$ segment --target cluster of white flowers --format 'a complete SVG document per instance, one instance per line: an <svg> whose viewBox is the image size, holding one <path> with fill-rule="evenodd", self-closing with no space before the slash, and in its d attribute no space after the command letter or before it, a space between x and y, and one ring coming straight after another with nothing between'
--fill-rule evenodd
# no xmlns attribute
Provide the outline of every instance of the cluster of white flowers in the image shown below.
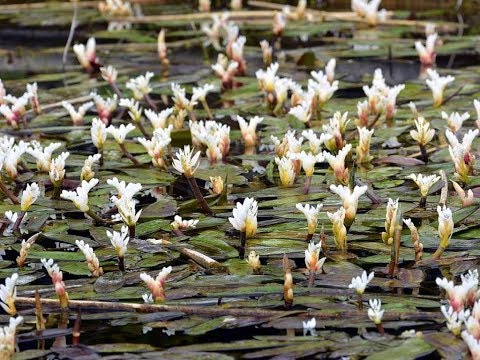
<svg viewBox="0 0 480 360"><path fill-rule="evenodd" d="M6 119L6 123L14 129L18 129L22 121L25 128L27 124L25 117L27 104L30 102L34 112L39 113L40 111L40 106L38 101L37 88L37 83L27 84L26 89L22 96L18 97L6 93L6 89L0 79L0 114Z"/></svg>
<svg viewBox="0 0 480 360"><path fill-rule="evenodd" d="M460 181L466 184L470 182L470 177L473 173L473 168L475 161L475 157L471 151L472 144L474 140L478 135L480 131L478 128L474 130L470 129L463 137L462 142L459 141L456 135L447 129L445 134L449 142L449 152L452 160L455 166L455 177Z"/></svg>
<svg viewBox="0 0 480 360"><path fill-rule="evenodd" d="M215 121L207 120L206 122L202 121L196 122L190 121L189 125L192 138L192 144L199 147L206 146L206 154L210 162L213 163L221 160L227 156L230 148L230 127Z"/></svg>
<svg viewBox="0 0 480 360"><path fill-rule="evenodd" d="M361 102L357 105L359 122L357 125L366 126L368 125L368 115L380 116L381 114L385 114L385 118L389 120L393 119L396 113L396 102L399 94L406 86L402 84L391 87L387 85L381 69L375 69L373 80L371 86L363 85L363 91L369 99L365 102Z"/></svg>
<svg viewBox="0 0 480 360"><path fill-rule="evenodd" d="M445 278L436 278L437 285L445 291L449 304L448 306L441 306L441 310L446 320L447 328L455 335L460 335L467 345L469 349L473 359L480 358L480 310L479 287L479 277L477 269L470 270L465 274L461 276L461 283L457 285ZM465 326L462 332L463 325Z"/></svg>
<svg viewBox="0 0 480 360"><path fill-rule="evenodd" d="M137 141L143 145L152 159L152 164L157 167L162 168L166 168L165 155L165 150L171 142L171 132L174 126L170 125L166 129L161 128L155 129L153 132L152 139L148 140L144 138L137 138Z"/></svg>
<svg viewBox="0 0 480 360"><path fill-rule="evenodd" d="M102 97L95 92L91 92L90 96L94 101L97 111L99 119L105 124L109 124L118 105L118 97L115 93L112 97L106 98Z"/></svg>

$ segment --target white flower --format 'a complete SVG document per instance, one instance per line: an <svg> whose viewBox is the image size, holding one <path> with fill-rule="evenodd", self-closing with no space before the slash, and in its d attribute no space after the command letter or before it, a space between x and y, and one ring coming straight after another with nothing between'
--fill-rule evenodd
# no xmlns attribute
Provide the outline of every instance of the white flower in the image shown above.
<svg viewBox="0 0 480 360"><path fill-rule="evenodd" d="M17 312L15 306L15 301L17 296L17 292L16 283L18 279L18 275L19 274L15 273L10 277L5 278L5 284L0 285L0 305L9 315L14 316ZM2 341L0 339L0 351L1 349L1 345Z"/></svg>
<svg viewBox="0 0 480 360"><path fill-rule="evenodd" d="M470 113L466 112L461 115L457 112L452 112L449 116L446 112L442 112L441 114L443 119L447 120L447 124L451 131L454 133L458 132L462 126L464 121L470 118Z"/></svg>
<svg viewBox="0 0 480 360"><path fill-rule="evenodd" d="M334 80L335 74L336 60L335 58L331 58L327 63L325 67L325 73L327 77L327 79L331 84Z"/></svg>
<svg viewBox="0 0 480 360"><path fill-rule="evenodd" d="M51 161L49 172L50 179L53 184L60 184L63 179L65 175L65 168L64 170L66 160L70 154L69 152L63 152L56 158Z"/></svg>
<svg viewBox="0 0 480 360"><path fill-rule="evenodd" d="M477 340L475 337L468 333L468 331L464 330L461 334L462 338L467 345L472 356L472 360L479 360L480 358L480 340Z"/></svg>
<svg viewBox="0 0 480 360"><path fill-rule="evenodd" d="M86 113L94 104L92 101L82 104L76 111L72 104L66 101L62 101L62 105L69 113L74 125L81 125L83 121L84 117Z"/></svg>
<svg viewBox="0 0 480 360"><path fill-rule="evenodd" d="M251 238L256 234L257 228L257 219L258 205L257 201L253 198L249 198L245 198L243 203L237 202L236 206L233 210L233 217L228 218L229 221L235 229L241 232L245 232L247 238Z"/></svg>
<svg viewBox="0 0 480 360"><path fill-rule="evenodd" d="M347 246L347 231L345 225L345 214L346 214L345 210L342 206L334 213L327 212L327 215L333 225L334 241L338 249L345 251Z"/></svg>
<svg viewBox="0 0 480 360"><path fill-rule="evenodd" d="M385 232L382 232L382 239L385 244L391 245L393 242L397 225L398 220L397 215L399 207L399 199L394 200L389 197L386 209Z"/></svg>
<svg viewBox="0 0 480 360"><path fill-rule="evenodd" d="M368 310L368 315L369 319L373 321L376 325L381 324L381 322L384 312L385 311L381 309L381 300L379 299L371 299L370 298L369 303L370 308Z"/></svg>
<svg viewBox="0 0 480 360"><path fill-rule="evenodd" d="M421 41L415 41L415 47L420 59L421 63L425 65L431 65L435 63L435 45L438 37L438 33L428 34L426 41L426 45L425 47Z"/></svg>
<svg viewBox="0 0 480 360"><path fill-rule="evenodd" d="M320 162L324 161L324 158L322 154L315 155L310 152L308 154L303 151L300 153L292 154L290 155L291 159L296 160L300 160L302 165L303 170L304 170L307 177L312 176L313 176L315 164L318 162Z"/></svg>
<svg viewBox="0 0 480 360"><path fill-rule="evenodd" d="M250 251L250 252L246 261L252 268L254 271L258 272L261 268L261 263L259 259L259 255L256 254L255 251Z"/></svg>
<svg viewBox="0 0 480 360"><path fill-rule="evenodd" d="M22 193L21 200L21 211L26 212L35 201L36 201L40 194L40 190L37 183L31 183L33 184L28 184Z"/></svg>
<svg viewBox="0 0 480 360"><path fill-rule="evenodd" d="M212 84L207 83L202 87L194 87L193 90L192 99L193 101L197 100L204 101L206 100L206 96L207 94L215 89L215 86Z"/></svg>
<svg viewBox="0 0 480 360"><path fill-rule="evenodd" d="M110 84L112 84L116 82L118 74L117 70L112 66L110 64L109 66L100 68L102 78Z"/></svg>
<svg viewBox="0 0 480 360"><path fill-rule="evenodd" d="M316 326L316 320L314 317L307 321L302 321L303 327L303 335L306 336L310 333L311 336L315 336L317 335L315 330Z"/></svg>
<svg viewBox="0 0 480 360"><path fill-rule="evenodd" d="M81 180L84 180L88 181L92 179L93 178L95 174L92 168L94 163L98 161L101 157L101 154L95 154L88 156L88 157L85 161L81 171Z"/></svg>
<svg viewBox="0 0 480 360"><path fill-rule="evenodd" d="M117 208L120 215L121 215L123 223L130 227L135 226L139 219L141 215L142 210L136 211L136 201L125 196L120 198L120 199L114 196L110 198L111 200Z"/></svg>
<svg viewBox="0 0 480 360"><path fill-rule="evenodd" d="M381 0L352 0L351 5L354 12L359 16L365 19L369 25L373 26L379 24L377 23L385 22L387 18L387 11L384 9L378 10Z"/></svg>
<svg viewBox="0 0 480 360"><path fill-rule="evenodd" d="M192 177L197 168L198 168L199 164L200 151L196 152L194 156L193 152L193 148L192 150L189 145L185 145L183 150L177 151L175 155L177 159L173 159L172 164L175 169L181 173L182 173L187 177Z"/></svg>
<svg viewBox="0 0 480 360"><path fill-rule="evenodd" d="M454 81L455 79L454 77L449 75L445 77L441 77L436 71L429 68L427 69L427 73L430 78L426 80L426 83L432 91L434 102L434 106L439 107L443 102L443 95L446 85Z"/></svg>
<svg viewBox="0 0 480 360"><path fill-rule="evenodd" d="M475 198L472 190L470 188L466 193L458 183L452 180L452 182L453 186L459 197L464 207L472 205L475 201Z"/></svg>
<svg viewBox="0 0 480 360"><path fill-rule="evenodd" d="M438 226L438 233L440 240L440 246L445 249L447 248L451 237L453 232L454 224L451 210L444 205L443 204L443 209L441 206L437 206L438 220L439 225Z"/></svg>
<svg viewBox="0 0 480 360"><path fill-rule="evenodd" d="M90 95L93 99L95 103L97 110L99 118L106 124L108 124L112 118L113 114L117 107L118 96L115 94L111 97L105 99L93 91Z"/></svg>
<svg viewBox="0 0 480 360"><path fill-rule="evenodd" d="M350 152L352 148L352 144L346 144L335 156L328 152L324 151L323 154L325 159L330 165L338 181L339 181L343 184L348 184L348 175L349 173L348 168L345 167L345 161L346 157Z"/></svg>
<svg viewBox="0 0 480 360"><path fill-rule="evenodd" d="M338 81L334 81L330 83L327 78L327 75L323 75L322 77L317 77L316 81L309 79L308 83L308 87L314 91L317 97L318 105L321 107L329 100L338 89Z"/></svg>
<svg viewBox="0 0 480 360"><path fill-rule="evenodd" d="M246 147L250 147L255 145L257 141L257 135L256 131L257 125L263 121L263 117L253 116L255 117L250 118L248 124L243 117L237 115L237 120L239 124L243 139Z"/></svg>
<svg viewBox="0 0 480 360"><path fill-rule="evenodd" d="M127 250L127 246L130 239L128 235L128 227L123 225L120 232L115 231L109 232L107 229L106 233L117 253L118 258L119 257L123 257Z"/></svg>
<svg viewBox="0 0 480 360"><path fill-rule="evenodd" d="M469 298L475 298L478 287L478 273L475 269L475 271L469 271L465 276L461 276L462 283L458 285L454 285L453 281L449 281L445 278L436 278L436 283L439 287L444 289L447 295L449 303L453 310L457 312L463 309L468 302Z"/></svg>
<svg viewBox="0 0 480 360"><path fill-rule="evenodd" d="M192 220L194 219L188 220L183 220L181 216L175 215L174 220L170 225L173 230L184 230L190 228L195 228L199 221L200 220Z"/></svg>
<svg viewBox="0 0 480 360"><path fill-rule="evenodd" d="M89 191L98 183L98 179L93 178L88 182L84 180L82 181L81 186L77 187L76 191L71 191L63 190L60 197L67 200L71 200L78 209L83 212L89 212L88 195Z"/></svg>
<svg viewBox="0 0 480 360"><path fill-rule="evenodd" d="M140 277L147 285L152 294L152 298L156 301L163 301L165 298L165 294L164 285L166 281L167 277L172 271L172 267L171 266L167 267L163 267L162 269L155 279L149 275L145 273L140 273Z"/></svg>
<svg viewBox="0 0 480 360"><path fill-rule="evenodd" d="M195 100L192 96L191 100L186 99L186 90L175 83L171 83L171 89L173 93L173 95L172 99L177 109L183 109L187 111L191 111L197 103L196 98Z"/></svg>
<svg viewBox="0 0 480 360"><path fill-rule="evenodd" d="M369 162L372 158L370 155L370 146L371 138L374 132L374 129L368 130L368 127L356 127L359 134L359 143L356 148L357 162L362 163Z"/></svg>
<svg viewBox="0 0 480 360"><path fill-rule="evenodd" d="M10 317L9 321L9 325L0 327L0 353L4 359L8 360L9 359L15 359L15 352L16 346L15 335L17 326L23 321L23 316L17 316L16 318Z"/></svg>
<svg viewBox="0 0 480 360"><path fill-rule="evenodd" d="M150 79L155 75L151 72L146 72L146 75L141 75L135 78L129 80L126 84L126 88L130 89L133 93L136 100L141 100L153 90L150 86Z"/></svg>
<svg viewBox="0 0 480 360"><path fill-rule="evenodd" d="M351 187L340 185L337 186L333 184L330 185L330 190L339 196L343 201L343 206L345 210L345 221L347 225L351 225L355 218L358 206L359 197L363 195L367 192L368 188L367 186L355 186L352 192L350 188Z"/></svg>
<svg viewBox="0 0 480 360"><path fill-rule="evenodd" d="M154 129L165 128L167 127L167 121L170 116L173 113L174 109L172 108L167 108L158 113L155 112L149 109L145 110L145 115L150 121Z"/></svg>
<svg viewBox="0 0 480 360"><path fill-rule="evenodd" d="M470 152L472 143L478 134L480 130L478 129L473 130L471 129L465 134L463 138L462 143L460 143L455 135L451 131L447 129L445 134L450 144L449 148L449 152L451 157L454 162L456 171L455 176L460 180L466 184L469 180L469 175L471 175L473 171L473 167L475 156Z"/></svg>
<svg viewBox="0 0 480 360"><path fill-rule="evenodd" d="M97 118L93 118L92 122L91 131L91 135L92 141L94 145L97 149L102 149L107 137L107 132L105 123L100 120Z"/></svg>
<svg viewBox="0 0 480 360"><path fill-rule="evenodd" d="M20 157L25 153L28 147L28 143L23 142L25 141L20 141L19 143L12 146L9 151L3 154L0 154L3 158L3 165L7 174L11 179L15 179L18 175L18 169L17 171L18 162L20 161ZM0 160L0 171L1 169L2 163ZM1 161L1 156L0 159Z"/></svg>
<svg viewBox="0 0 480 360"><path fill-rule="evenodd" d="M51 158L54 151L61 147L61 143L52 143L44 148L37 142L32 142L33 147L28 147L25 151L36 159L37 170L41 171L48 172L50 168Z"/></svg>
<svg viewBox="0 0 480 360"><path fill-rule="evenodd" d="M266 92L269 93L274 91L274 85L277 77L276 74L279 68L279 64L277 63L273 63L267 68L266 72L262 69L256 71L256 77L259 82L261 89Z"/></svg>
<svg viewBox="0 0 480 360"><path fill-rule="evenodd" d="M431 128L430 130L430 123L429 123L422 117L418 117L415 121L416 130L411 130L410 133L411 137L415 140L422 146L424 146L430 142L433 138L435 134L435 129Z"/></svg>
<svg viewBox="0 0 480 360"><path fill-rule="evenodd" d="M98 62L96 55L96 43L95 38L92 37L88 39L86 46L83 44L76 44L73 46L73 50L79 62L85 70L91 71L92 65Z"/></svg>
<svg viewBox="0 0 480 360"><path fill-rule="evenodd" d="M88 267L93 276L97 277L102 275L103 274L103 270L100 266L99 261L92 247L91 247L87 244L85 244L83 240L79 241L80 240L76 240L76 244L83 253L86 258L87 264Z"/></svg>
<svg viewBox="0 0 480 360"><path fill-rule="evenodd" d="M318 224L318 214L321 209L323 206L323 204L319 204L318 203L316 207L308 205L307 203L304 207L301 203L297 203L295 207L305 215L307 219L308 229L308 234L314 234Z"/></svg>
<svg viewBox="0 0 480 360"><path fill-rule="evenodd" d="M128 183L127 185L125 181L120 181L115 177L107 180L107 184L111 185L111 186L115 187L118 193L118 198L123 198L132 199L135 195L136 193L142 189L142 185L139 183Z"/></svg>
<svg viewBox="0 0 480 360"><path fill-rule="evenodd" d="M456 312L451 306L445 307L447 306L442 305L440 309L445 318L447 322L447 327L453 334L458 336L461 332L462 324L465 320L464 313L463 311Z"/></svg>
<svg viewBox="0 0 480 360"><path fill-rule="evenodd" d="M374 272L371 272L367 277L367 272L363 270L361 277L359 276L352 278L351 284L349 284L349 288L354 289L356 290L357 294L362 295L364 292L367 285L374 277Z"/></svg>
<svg viewBox="0 0 480 360"><path fill-rule="evenodd" d="M321 153L321 145L332 138L333 136L330 134L321 133L319 137L317 137L317 136L312 129L308 129L310 130L305 130L302 132L302 136L304 136L309 142L309 146L310 150L313 154L317 154Z"/></svg>
<svg viewBox="0 0 480 360"><path fill-rule="evenodd" d="M417 175L412 173L412 174L407 177L408 178L413 180L417 185L420 189L420 190L422 197L426 197L427 196L430 189L439 179L440 181L440 177L436 175L430 175L426 176L422 174L418 174L418 177Z"/></svg>
<svg viewBox="0 0 480 360"><path fill-rule="evenodd" d="M139 102L133 99L127 99L124 98L120 99L119 105L125 107L129 109L128 113L131 119L135 122L140 122L142 114L142 110L143 110L140 106Z"/></svg>
<svg viewBox="0 0 480 360"><path fill-rule="evenodd" d="M290 186L294 184L296 174L294 168L293 162L291 157L287 156L280 158L276 157L275 160L276 164L278 165L280 180L282 186Z"/></svg>
<svg viewBox="0 0 480 360"><path fill-rule="evenodd" d="M294 107L290 108L289 113L295 117L300 121L304 123L308 123L310 121L312 113L311 112L311 103L308 101L302 101L300 104Z"/></svg>
<svg viewBox="0 0 480 360"><path fill-rule="evenodd" d="M321 242L314 244L314 242L310 241L308 248L305 252L305 261L306 267L310 273L319 273L322 269L324 263L326 259L326 257L319 259L321 248Z"/></svg>
<svg viewBox="0 0 480 360"><path fill-rule="evenodd" d="M123 144L128 133L136 128L135 127L135 126L129 123L126 127L123 123L117 128L112 125L111 125L106 129L107 133L111 134L115 139L118 144Z"/></svg>
<svg viewBox="0 0 480 360"><path fill-rule="evenodd" d="M164 159L165 153L165 148L170 144L171 140L171 132L174 126L170 125L165 129L159 128L154 130L151 140L148 140L144 138L136 138L145 148L148 152L152 159L152 163L156 166L161 168L166 167Z"/></svg>

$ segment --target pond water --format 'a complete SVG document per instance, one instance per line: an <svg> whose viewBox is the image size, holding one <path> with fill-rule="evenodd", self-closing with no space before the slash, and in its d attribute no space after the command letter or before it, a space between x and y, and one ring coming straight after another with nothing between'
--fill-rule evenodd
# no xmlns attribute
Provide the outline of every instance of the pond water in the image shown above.
<svg viewBox="0 0 480 360"><path fill-rule="evenodd" d="M193 142L188 120L208 120L209 112L201 103L186 112L185 121L169 118L176 125L162 160L167 166L155 167L144 146L135 139L143 135L139 123L131 120L125 107L118 106L108 121L115 125L133 123L137 127L128 134L123 151L110 134L103 147L103 165L93 164L94 177L100 181L88 194L89 209L103 219L94 221L66 199L59 198L47 171L39 171L34 157L23 153L16 178L4 167L1 181L19 198L26 184L37 183L41 192L16 232L6 218L2 223L0 278L5 279L18 272L18 312L25 321L17 328L18 358L132 359L331 358L460 359L468 356L467 344L447 329L440 305L448 303L436 283L437 276L460 283L460 275L479 268L479 191L478 166L472 163L472 171L462 187L473 191L474 203L464 206L449 180L456 180L445 133L448 125L441 112L471 114L456 133L459 137L478 126L473 100L480 98L476 1L463 1L456 11L456 1L383 1L381 5L394 14L386 23L371 27L350 12L350 1L307 1L312 19L289 19L281 36L272 36L273 3L250 2L247 16L233 12L232 19L246 38L244 53L247 69L226 86L212 71L220 50L205 45L207 37L200 27L213 24L210 16L202 17L195 4L189 2L137 1L132 10L140 14L127 30L107 31L109 21L99 13L96 2L80 2L72 45L96 38L96 55L103 66L112 65L118 70L117 86L124 99L134 95L126 86L129 79L153 71L148 97L140 98L141 108L163 110L173 106L171 83L181 84L189 99L195 87L211 83L215 88L205 98L216 122L230 127L230 151L217 163L207 160L207 146L195 146L202 154L194 178L215 216L205 214L187 178L171 166L174 153ZM90 130L94 118L101 116L96 106L90 107L77 126L60 102L67 100L76 108L89 100L92 90L105 98L114 95L114 89L95 70L88 74L79 64L71 47L62 61L74 4L36 1L17 5L10 1L0 3L0 77L8 93L21 97L27 83L37 82L41 113L35 113L28 104L25 116L29 128L12 129L0 116L1 134L44 146L54 142L60 144L53 157L68 150L63 190L76 190L87 156L97 153ZM317 162L308 193L304 195L305 173L301 170L292 185L284 186L275 159L282 151L281 142L287 130L295 130L297 142L307 126L320 135L336 112L348 112L349 121L339 139L354 146L346 161L350 177L337 178L326 160ZM312 116L308 126L287 113L292 104L293 84L285 103L274 110L279 95L261 91L255 72L266 68L258 42L265 39L274 45L273 60L279 64L278 76L292 79L306 90L312 71L323 70L329 59L336 58L337 92ZM374 133L370 142L370 160L360 165L357 103L367 99L363 86L371 86L375 70L380 68L387 87L406 84L397 97L395 117L386 121L384 113L367 116ZM117 212L117 190L106 182L113 178L143 185L134 195L134 208L143 210L124 256L125 272L119 271L119 259L106 231L121 231L122 220L110 221ZM443 105L434 108L430 89L426 86L427 68L419 62L413 42L425 39L425 23L434 22L440 37L436 44L436 69L442 76L451 75L456 79L446 87ZM368 193L360 197L355 221L348 228L346 251L336 249L336 231L326 212L335 212L344 204L329 186L343 182L352 186L357 180L368 186ZM327 257L322 270L312 279L305 264L307 221L295 204L322 204L313 241L318 244L322 227L325 240L320 257ZM240 233L229 222L234 206L249 196L258 201L258 227L256 235L246 240L243 259ZM424 256L420 260L407 225L393 233L394 245L383 242L388 198L400 200L399 218L410 218L418 228ZM439 245L437 208L444 185L448 188L447 206L453 213L454 228L450 243L439 259L433 257ZM150 292L140 276L143 271L154 277L165 267L173 267L164 286L165 306L143 305L142 295ZM410 132L415 126L410 101L437 133L427 145L428 163ZM42 265L41 258L52 259L61 268L71 310L60 310L52 280ZM439 180L428 192L425 206L420 206L420 192L409 174L438 174L444 170L449 183ZM82 240L93 248L104 272L99 278L93 277L75 240ZM240 130L237 114L247 119L261 115L257 140L249 147ZM360 310L357 295L348 285L365 270L375 274L361 298L364 308ZM382 300L384 335L366 315L370 298ZM161 28L166 29L169 66L161 65L157 52L157 35ZM35 291L42 297L46 330L36 332ZM177 232L170 225L175 215L198 220L196 227ZM27 253L24 266L17 265L21 242L39 234ZM285 260L293 278L293 305L287 302L285 290ZM0 213L22 210L0 191ZM306 138L298 147L293 139L284 142L292 153L312 149ZM225 184L218 195L208 186L213 176L221 176ZM304 321L316 318L316 336L304 335ZM149 137L155 130L143 111L140 121ZM256 269L245 260L252 250L259 256L260 269ZM226 2L212 2L212 11L226 10ZM473 140L471 155L478 155L478 139ZM0 323L6 324L10 317L2 312ZM388 270L396 253L394 272ZM276 147L270 135L280 138ZM71 335L80 330L79 340Z"/></svg>

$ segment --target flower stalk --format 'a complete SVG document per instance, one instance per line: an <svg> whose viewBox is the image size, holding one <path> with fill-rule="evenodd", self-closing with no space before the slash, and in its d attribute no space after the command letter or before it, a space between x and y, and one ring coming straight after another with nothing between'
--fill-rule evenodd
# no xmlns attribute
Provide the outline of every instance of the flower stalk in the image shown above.
<svg viewBox="0 0 480 360"><path fill-rule="evenodd" d="M213 215L213 212L206 201L202 194L194 177L189 177L185 176L194 195L206 215Z"/></svg>
<svg viewBox="0 0 480 360"><path fill-rule="evenodd" d="M123 154L135 165L140 165L140 162L129 152L124 143L119 144L119 145L121 149Z"/></svg>

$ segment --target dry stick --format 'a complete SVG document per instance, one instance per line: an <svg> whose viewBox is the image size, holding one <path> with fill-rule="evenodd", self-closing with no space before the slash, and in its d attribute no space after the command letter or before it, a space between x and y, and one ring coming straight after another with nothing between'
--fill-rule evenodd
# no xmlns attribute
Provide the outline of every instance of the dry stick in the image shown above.
<svg viewBox="0 0 480 360"><path fill-rule="evenodd" d="M39 293L37 288L35 291L35 308L36 324L36 328L37 332L39 331L43 331L45 328L45 321L43 317L43 311ZM43 339L39 339L38 341L37 339L38 349L44 350L45 346L45 340Z"/></svg>
<svg viewBox="0 0 480 360"><path fill-rule="evenodd" d="M20 203L17 197L6 187L1 178L0 179L0 189L15 205L19 205Z"/></svg>
<svg viewBox="0 0 480 360"><path fill-rule="evenodd" d="M186 248L176 248L175 250L179 252L183 255L189 258L204 268L208 269L213 268L218 268L223 266L220 263L213 259L199 252L192 249Z"/></svg>
<svg viewBox="0 0 480 360"><path fill-rule="evenodd" d="M372 189L368 187L367 190L366 195L370 200L372 204L381 204L385 202L383 199L376 194L375 193ZM365 185L362 181L357 178L355 178L355 185L359 186L363 186Z"/></svg>
<svg viewBox="0 0 480 360"><path fill-rule="evenodd" d="M444 105L445 104L462 91L464 87L464 85L461 86L453 93L442 102L441 105Z"/></svg>
<svg viewBox="0 0 480 360"><path fill-rule="evenodd" d="M171 312L181 312L189 315L212 316L234 316L272 317L298 315L307 313L319 319L354 318L364 318L364 314L359 314L357 310L347 311L343 311L335 313L326 313L319 310L315 311L307 310L286 311L242 308L196 306L153 304L140 304L83 300L69 300L69 307L72 309L83 309L115 311L135 311L140 313ZM383 320L387 321L401 319L407 319L414 320L418 319L439 320L443 319L443 315L439 312L389 312L384 314ZM16 297L16 305L35 305L35 299L31 297ZM57 299L39 299L42 304L53 308L60 309L59 302Z"/></svg>
<svg viewBox="0 0 480 360"><path fill-rule="evenodd" d="M65 68L67 59L68 51L70 47L73 40L74 33L77 25L78 0L73 0L73 13L71 25L69 34L64 49L62 59L62 71L65 72Z"/></svg>
<svg viewBox="0 0 480 360"><path fill-rule="evenodd" d="M16 4L9 4L0 6L0 12L5 11L17 11L20 9L26 10L35 9L43 9L52 6L54 6L56 10L60 9L65 10L71 9L73 5L69 1L65 2L57 2L53 3L47 2L36 3ZM98 4L98 1L81 1L78 5L79 8L97 8ZM158 4L159 0L130 0L129 3L148 4Z"/></svg>
<svg viewBox="0 0 480 360"><path fill-rule="evenodd" d="M224 12L213 12L203 13L195 12L197 13L181 14L176 14L156 15L137 17L128 17L115 19L111 19L114 21L119 20L131 23L154 23L170 21L198 21L211 20L213 16L222 16ZM229 20L245 20L263 18L271 20L273 17L275 12L270 10L260 11L243 10L241 11L229 11Z"/></svg>

